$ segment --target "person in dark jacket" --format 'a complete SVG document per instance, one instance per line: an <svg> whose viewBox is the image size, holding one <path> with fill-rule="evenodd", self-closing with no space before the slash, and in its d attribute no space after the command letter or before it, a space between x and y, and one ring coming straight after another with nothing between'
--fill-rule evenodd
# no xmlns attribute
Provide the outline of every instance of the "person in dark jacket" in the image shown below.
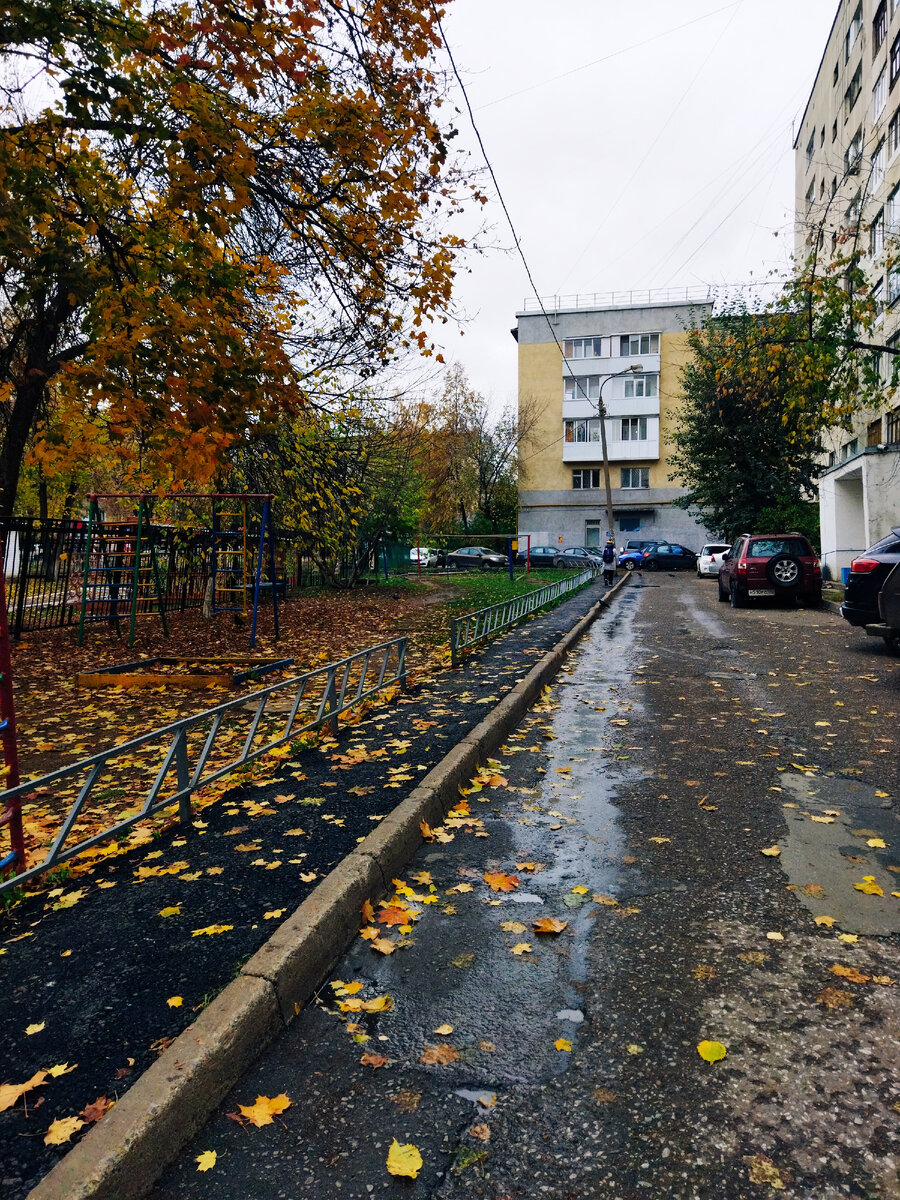
<svg viewBox="0 0 900 1200"><path fill-rule="evenodd" d="M608 539L607 543L602 552L603 576L605 586L611 586L614 582L616 574L616 558L615 545L613 539Z"/></svg>

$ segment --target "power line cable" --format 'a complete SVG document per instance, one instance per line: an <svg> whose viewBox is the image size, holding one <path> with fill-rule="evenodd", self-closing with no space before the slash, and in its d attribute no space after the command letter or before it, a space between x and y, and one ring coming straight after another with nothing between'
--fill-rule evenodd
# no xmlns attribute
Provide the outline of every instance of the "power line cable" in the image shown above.
<svg viewBox="0 0 900 1200"><path fill-rule="evenodd" d="M479 106L477 111L482 111L516 97L584 71L654 42L740 5L743 0L732 0L732 2L681 24L655 34L641 41L622 48L607 55L532 84Z"/></svg>
<svg viewBox="0 0 900 1200"><path fill-rule="evenodd" d="M734 10L705 57L696 70L686 88L676 103L670 110L668 115L616 198L603 217L597 224L593 233L581 250L579 262L583 261L584 256L604 230L608 221L624 199L633 183L648 160L707 65L717 50L723 38L730 28L743 4L743 0L737 0L736 5L729 6ZM567 270L556 292L561 293L566 282L578 264L575 263Z"/></svg>

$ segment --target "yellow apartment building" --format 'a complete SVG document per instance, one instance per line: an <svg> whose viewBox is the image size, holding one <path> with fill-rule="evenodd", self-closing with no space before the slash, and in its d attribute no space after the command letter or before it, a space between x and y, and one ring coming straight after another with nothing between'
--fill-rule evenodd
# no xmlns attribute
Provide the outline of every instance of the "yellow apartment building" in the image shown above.
<svg viewBox="0 0 900 1200"><path fill-rule="evenodd" d="M706 288L661 292L632 292L549 298L540 310L536 300L525 302L512 332L518 344L518 396L520 413L529 413L530 430L519 450L519 536L531 535L531 545L592 546L602 544L606 534L605 495L599 411L601 399L606 411L606 430L617 546L636 538L674 542L697 552L710 534L673 501L685 491L669 478L673 419L681 396L680 373L689 353L685 329L701 320L713 307Z"/></svg>

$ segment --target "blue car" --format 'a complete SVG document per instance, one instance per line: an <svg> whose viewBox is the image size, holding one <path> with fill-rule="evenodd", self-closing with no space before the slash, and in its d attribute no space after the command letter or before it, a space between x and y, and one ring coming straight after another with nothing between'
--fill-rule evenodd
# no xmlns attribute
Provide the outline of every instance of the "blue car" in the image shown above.
<svg viewBox="0 0 900 1200"><path fill-rule="evenodd" d="M658 544L654 539L644 541L629 541L623 549L618 558L618 566L630 571L642 565L644 551L651 549Z"/></svg>

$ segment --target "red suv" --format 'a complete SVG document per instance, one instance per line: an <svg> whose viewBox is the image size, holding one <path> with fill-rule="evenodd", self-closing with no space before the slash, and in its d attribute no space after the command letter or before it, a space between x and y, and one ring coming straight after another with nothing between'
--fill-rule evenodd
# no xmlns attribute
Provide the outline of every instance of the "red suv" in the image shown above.
<svg viewBox="0 0 900 1200"><path fill-rule="evenodd" d="M799 533L758 535L742 534L723 558L718 578L718 597L720 602L730 601L733 607L743 607L750 598L765 597L799 599L809 606L820 606L822 599L822 575L819 561L807 539Z"/></svg>

